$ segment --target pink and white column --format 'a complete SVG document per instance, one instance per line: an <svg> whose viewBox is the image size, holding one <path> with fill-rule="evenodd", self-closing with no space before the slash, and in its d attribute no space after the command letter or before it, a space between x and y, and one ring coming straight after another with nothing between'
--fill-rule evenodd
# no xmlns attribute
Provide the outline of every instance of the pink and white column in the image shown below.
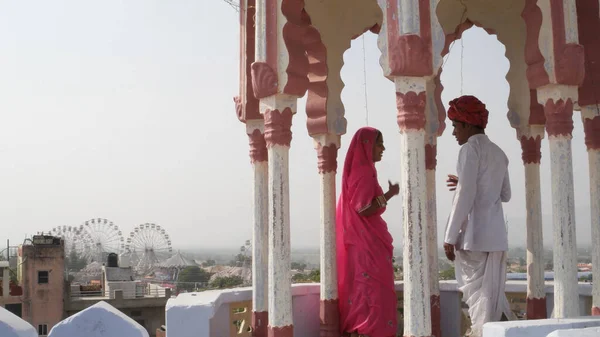
<svg viewBox="0 0 600 337"><path fill-rule="evenodd" d="M272 337L293 337L292 297L291 288L289 177L289 152L292 136L291 128L293 115L297 112L297 99L306 93L308 82L307 74L308 64L303 39L310 20L305 14L303 0L261 0L256 2L255 25L256 29L255 52L255 62L251 65L252 84L255 97L260 99L260 112L264 118L264 132L268 156L268 314L267 336Z"/></svg>
<svg viewBox="0 0 600 337"><path fill-rule="evenodd" d="M547 310L545 288L543 247L543 237L540 176L541 150L541 143L544 136L544 128L541 124L540 126L530 126L524 131L518 133L522 150L522 158L525 170L526 207L527 211L526 223L527 228L527 319L542 319L547 318Z"/></svg>
<svg viewBox="0 0 600 337"><path fill-rule="evenodd" d="M438 288L434 285L437 268L433 269L431 255L437 256L437 243L435 248L429 246L437 241L433 231L435 215L428 212L428 207L435 207L434 177L433 163L429 162L429 175L426 165L426 144L430 144L429 151L433 151L434 142L428 140L440 133L439 115L431 113L436 103L435 90L442 90L434 85L442 60L441 53L444 46L445 36L437 18L435 10L439 1L379 1L384 18L378 41L378 45L382 53L380 62L385 76L396 84L397 119L401 135L401 184L404 237L403 267L404 275L404 336L419 337L428 337L440 333L432 322L432 314L437 321L436 305ZM429 102L431 109L426 109Z"/></svg>
<svg viewBox="0 0 600 337"><path fill-rule="evenodd" d="M581 108L581 112L585 135L585 141L587 149L589 162L591 220L593 279L592 291L593 296L592 315L600 315L600 244L600 197L600 79L600 39L598 33L600 29L600 1L594 1L576 0L579 40L585 49L585 77L583 83L579 88L579 97L578 104Z"/></svg>
<svg viewBox="0 0 600 337"><path fill-rule="evenodd" d="M588 153L589 167L590 191L592 250L593 283L592 286L592 315L600 316L600 276L600 238L600 108L597 104L592 106L581 106L581 112L585 135L585 141Z"/></svg>
<svg viewBox="0 0 600 337"><path fill-rule="evenodd" d="M267 295L268 285L268 163L266 143L264 137L264 120L259 111L259 100L254 96L252 83L251 66L255 59L255 0L241 0L240 5L240 92L234 99L236 105L236 112L239 119L246 124L246 132L249 138L250 150L250 157L254 173L253 196L252 202L253 214L252 254L253 258L252 269L252 320L251 325L253 337L267 337L268 311Z"/></svg>
<svg viewBox="0 0 600 337"><path fill-rule="evenodd" d="M268 270L268 316L269 320L268 337L286 337L293 336L293 327L291 281L290 215L289 192L289 151L292 137L291 128L293 113L292 108L295 107L296 98L277 95L261 101L261 105L265 104L266 108L264 112L265 124L265 138L268 151L268 192L269 226L268 235L269 239Z"/></svg>
<svg viewBox="0 0 600 337"><path fill-rule="evenodd" d="M267 297L268 287L268 188L268 158L266 144L264 136L264 120L246 122L247 130L250 141L250 155L254 173L253 198L253 205L254 213L253 220L254 224L252 238L253 239L252 252L253 261L252 268L252 286L253 290L252 303L252 333L254 337L267 337L268 310Z"/></svg>
<svg viewBox="0 0 600 337"><path fill-rule="evenodd" d="M577 271L577 253L576 232L572 153L571 143L573 126L573 102L577 94L576 87L556 85L550 85L537 89L538 100L544 107L550 150L552 193L554 271L555 278L554 289L554 318L570 318L579 316L578 302L579 297Z"/></svg>
<svg viewBox="0 0 600 337"><path fill-rule="evenodd" d="M431 336L432 327L431 322L430 291L428 257L427 191L427 184L425 144L425 116L426 94L426 80L422 78L395 77L398 114L397 119L401 134L401 184L404 236L403 264L404 280L404 336Z"/></svg>
<svg viewBox="0 0 600 337"><path fill-rule="evenodd" d="M320 289L320 337L340 337L338 298L336 252L336 184L337 154L340 142L340 136L323 135L314 137L318 158L318 166L320 178L321 221L320 240L320 268L321 272Z"/></svg>
<svg viewBox="0 0 600 337"><path fill-rule="evenodd" d="M542 15L542 21L537 40L543 62L539 62L533 67L529 59L528 76L530 87L537 89L538 102L543 105L546 119L546 131L549 139L552 182L552 198L554 250L554 270L555 274L554 291L554 318L569 318L579 316L578 297L576 226L574 207L573 169L571 143L573 124L573 108L578 99L578 87L582 84L585 75L584 56L584 48L579 42L576 1L557 0L536 1ZM528 55L535 50L529 50Z"/></svg>

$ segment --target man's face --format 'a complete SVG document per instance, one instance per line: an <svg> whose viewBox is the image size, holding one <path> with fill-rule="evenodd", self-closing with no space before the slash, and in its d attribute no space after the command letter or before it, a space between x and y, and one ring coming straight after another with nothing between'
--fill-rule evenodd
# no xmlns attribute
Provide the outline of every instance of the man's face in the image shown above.
<svg viewBox="0 0 600 337"><path fill-rule="evenodd" d="M465 123L454 121L452 121L453 131L452 135L455 137L459 145L461 145L465 144L468 140L471 133L470 127L471 126Z"/></svg>

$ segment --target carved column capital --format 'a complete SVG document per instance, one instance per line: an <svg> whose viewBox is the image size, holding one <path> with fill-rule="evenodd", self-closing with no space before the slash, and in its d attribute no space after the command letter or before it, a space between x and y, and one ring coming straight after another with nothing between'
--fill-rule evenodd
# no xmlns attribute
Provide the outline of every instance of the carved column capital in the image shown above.
<svg viewBox="0 0 600 337"><path fill-rule="evenodd" d="M290 147L292 136L291 127L293 114L290 107L286 107L281 111L277 109L271 110L272 109L267 109L264 114L265 124L265 138L267 147L271 147L275 145Z"/></svg>
<svg viewBox="0 0 600 337"><path fill-rule="evenodd" d="M337 171L337 158L338 150L340 146L340 136L336 135L328 134L322 134L313 136L315 147L317 151L318 163L318 169L320 174L328 173Z"/></svg>
<svg viewBox="0 0 600 337"><path fill-rule="evenodd" d="M539 136L534 137L530 137L522 136L520 139L522 150L522 159L524 164L541 164L541 142L542 138Z"/></svg>
<svg viewBox="0 0 600 337"><path fill-rule="evenodd" d="M571 137L573 129L573 114L574 102L577 98L577 87L573 86L555 85L548 85L537 90L538 102L544 106L544 114L546 118L546 129L549 136L560 136Z"/></svg>
<svg viewBox="0 0 600 337"><path fill-rule="evenodd" d="M248 133L250 149L250 156L252 164L262 162L266 162L268 159L268 153L265 138L263 132L259 129L255 129Z"/></svg>
<svg viewBox="0 0 600 337"><path fill-rule="evenodd" d="M323 174L337 171L337 158L338 148L335 144L331 143L331 144L325 146L321 146L319 143L317 149L318 163L318 169L320 174Z"/></svg>
<svg viewBox="0 0 600 337"><path fill-rule="evenodd" d="M544 110L546 118L546 129L549 136L562 136L571 137L574 126L573 123L573 101L569 98L565 100L561 99L557 101L551 100L553 99L548 100L544 106Z"/></svg>
<svg viewBox="0 0 600 337"><path fill-rule="evenodd" d="M585 138L585 143L588 150L600 150L600 106L586 106L581 108L582 119L584 128Z"/></svg>
<svg viewBox="0 0 600 337"><path fill-rule="evenodd" d="M425 128L426 120L425 112L426 104L426 94L427 78L401 77L395 77L396 91L397 117L397 122L401 132L408 130L422 130Z"/></svg>
<svg viewBox="0 0 600 337"><path fill-rule="evenodd" d="M524 164L541 164L541 142L544 137L545 130L543 125L530 125L526 127L517 130L517 137L520 142L522 150L522 159Z"/></svg>

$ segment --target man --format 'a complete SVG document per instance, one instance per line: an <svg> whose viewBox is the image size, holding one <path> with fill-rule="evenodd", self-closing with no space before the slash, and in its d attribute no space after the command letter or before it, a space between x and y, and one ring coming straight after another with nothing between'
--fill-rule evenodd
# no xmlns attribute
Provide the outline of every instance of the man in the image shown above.
<svg viewBox="0 0 600 337"><path fill-rule="evenodd" d="M463 96L451 101L448 114L454 128L453 135L461 146L457 166L457 176L449 175L448 184L451 190L456 190L445 234L444 245L445 254L450 261L455 261L456 278L464 299L469 308L472 325L469 336L481 337L483 323L509 318L514 319L504 292L506 275L506 252L508 248L507 229L505 225L502 204L510 200L511 192L508 170L508 160L504 152L486 136L484 131L487 125L488 115L485 105L474 96Z"/></svg>

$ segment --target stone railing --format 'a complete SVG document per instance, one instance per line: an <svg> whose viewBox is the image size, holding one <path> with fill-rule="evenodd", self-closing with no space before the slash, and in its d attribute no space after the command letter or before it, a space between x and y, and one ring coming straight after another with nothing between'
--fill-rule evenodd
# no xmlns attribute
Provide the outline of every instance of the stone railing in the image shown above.
<svg viewBox="0 0 600 337"><path fill-rule="evenodd" d="M250 328L252 305L252 297L251 288L236 288L222 291L215 290L193 293L183 293L169 300L166 307L167 337L222 337L251 336ZM294 322L294 336L319 336L319 298L320 284L312 284L296 284L292 286L292 302ZM440 297L442 317L441 327L445 337L454 337L463 336L470 323L464 306L461 302L461 295L457 288L456 281L440 281ZM512 308L518 317L522 318L526 307L525 301L526 295L526 281L508 281L506 287L506 293ZM589 315L591 306L591 284L579 284L581 316ZM402 335L403 325L403 282L397 282L399 335ZM553 284L548 282L546 288L548 307L549 318L553 307Z"/></svg>

